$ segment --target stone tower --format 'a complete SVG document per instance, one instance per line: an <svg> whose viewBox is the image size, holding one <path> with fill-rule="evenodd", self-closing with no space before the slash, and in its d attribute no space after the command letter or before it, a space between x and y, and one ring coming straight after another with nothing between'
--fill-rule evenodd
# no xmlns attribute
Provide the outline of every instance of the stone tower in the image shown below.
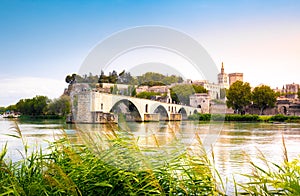
<svg viewBox="0 0 300 196"><path fill-rule="evenodd" d="M229 86L229 81L228 76L224 71L224 65L222 61L221 73L218 74L218 84L222 86L224 88L228 88Z"/></svg>

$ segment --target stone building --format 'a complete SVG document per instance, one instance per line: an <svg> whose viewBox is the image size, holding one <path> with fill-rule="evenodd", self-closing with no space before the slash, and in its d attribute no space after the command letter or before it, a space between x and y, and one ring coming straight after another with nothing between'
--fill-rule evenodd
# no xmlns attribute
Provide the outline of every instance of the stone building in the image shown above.
<svg viewBox="0 0 300 196"><path fill-rule="evenodd" d="M209 113L210 111L210 96L206 93L196 93L192 95L191 94L189 98L190 100L190 106L197 108L201 108L202 113Z"/></svg>
<svg viewBox="0 0 300 196"><path fill-rule="evenodd" d="M297 95L298 91L299 91L300 85L298 84L292 83L294 84L286 84L285 93L288 94L292 94ZM292 98L297 98L297 96L296 96Z"/></svg>
<svg viewBox="0 0 300 196"><path fill-rule="evenodd" d="M243 73L230 73L229 76L229 84L230 86L237 81L242 81L243 83Z"/></svg>

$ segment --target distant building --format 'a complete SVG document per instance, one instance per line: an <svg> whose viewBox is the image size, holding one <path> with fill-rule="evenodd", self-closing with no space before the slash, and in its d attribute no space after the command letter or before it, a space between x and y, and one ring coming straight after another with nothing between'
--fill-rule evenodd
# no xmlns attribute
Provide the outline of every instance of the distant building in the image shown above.
<svg viewBox="0 0 300 196"><path fill-rule="evenodd" d="M295 99L299 98L297 93L299 92L300 86L299 84L298 84L292 83L294 84L287 84L280 89L278 87L273 91L278 92L284 95L281 96L285 96L283 97L291 99Z"/></svg>
<svg viewBox="0 0 300 196"><path fill-rule="evenodd" d="M218 84L222 86L221 87L225 88L229 88L229 83L228 76L224 71L224 65L222 61L221 73L218 74Z"/></svg>
<svg viewBox="0 0 300 196"><path fill-rule="evenodd" d="M229 84L230 86L237 81L242 81L243 83L243 73L230 73L229 76Z"/></svg>
<svg viewBox="0 0 300 196"><path fill-rule="evenodd" d="M139 93L143 92L147 92L149 88L149 86L140 86L136 88L136 92Z"/></svg>
<svg viewBox="0 0 300 196"><path fill-rule="evenodd" d="M219 99L220 97L220 90L225 87L224 86L219 84L212 83L208 83L210 82L206 80L196 80L198 81L194 81L193 84L201 85L202 86L207 90L208 90L208 93L211 99Z"/></svg>
<svg viewBox="0 0 300 196"><path fill-rule="evenodd" d="M292 83L294 84L286 84L285 94L286 93L294 94L298 93L299 89L299 84Z"/></svg>
<svg viewBox="0 0 300 196"><path fill-rule="evenodd" d="M197 108L201 108L202 113L209 113L210 105L210 96L206 93L196 93L192 95L190 95L189 99L190 97L190 106Z"/></svg>

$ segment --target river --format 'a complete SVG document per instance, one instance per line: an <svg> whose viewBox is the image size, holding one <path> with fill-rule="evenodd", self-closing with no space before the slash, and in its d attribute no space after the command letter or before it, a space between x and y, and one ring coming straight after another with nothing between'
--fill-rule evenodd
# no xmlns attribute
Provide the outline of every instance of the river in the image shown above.
<svg viewBox="0 0 300 196"><path fill-rule="evenodd" d="M180 122L139 123L127 123L120 124L120 128L129 130L139 139L138 143L141 147L148 146L167 146L175 140L179 141L186 147L192 146L195 141L195 134L199 135L206 149L208 154L214 153L214 159L217 170L219 171L224 180L227 176L231 180L233 173L238 181L244 181L243 177L238 175L242 173L251 173L248 160L249 156L255 162L260 162L257 158L258 150L262 152L268 160L278 163L283 162L283 151L282 136L284 137L289 159L299 157L300 153L300 124L282 124L260 123L216 123L212 122L206 123L202 123L186 121ZM35 121L31 122L27 121L16 121L5 119L0 119L0 146L2 149L6 142L8 146L8 157L14 160L19 160L22 156L20 152L23 152L23 145L20 139L6 135L9 134L16 134L13 127L17 124L22 132L22 134L29 146L34 146L38 145L45 149L49 141L53 141L61 135L63 129L70 137L77 138L80 133L79 129L82 131L92 131L96 130L107 131L111 127L106 125L68 125L61 121ZM231 186L230 182L227 186Z"/></svg>

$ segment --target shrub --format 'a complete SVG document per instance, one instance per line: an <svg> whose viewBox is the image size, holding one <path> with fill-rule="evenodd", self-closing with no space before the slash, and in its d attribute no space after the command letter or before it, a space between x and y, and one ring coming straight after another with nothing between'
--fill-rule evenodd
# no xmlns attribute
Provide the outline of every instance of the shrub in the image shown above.
<svg viewBox="0 0 300 196"><path fill-rule="evenodd" d="M274 121L283 122L287 120L288 120L289 117L281 114L276 114L278 115L273 116L268 120L272 122Z"/></svg>

